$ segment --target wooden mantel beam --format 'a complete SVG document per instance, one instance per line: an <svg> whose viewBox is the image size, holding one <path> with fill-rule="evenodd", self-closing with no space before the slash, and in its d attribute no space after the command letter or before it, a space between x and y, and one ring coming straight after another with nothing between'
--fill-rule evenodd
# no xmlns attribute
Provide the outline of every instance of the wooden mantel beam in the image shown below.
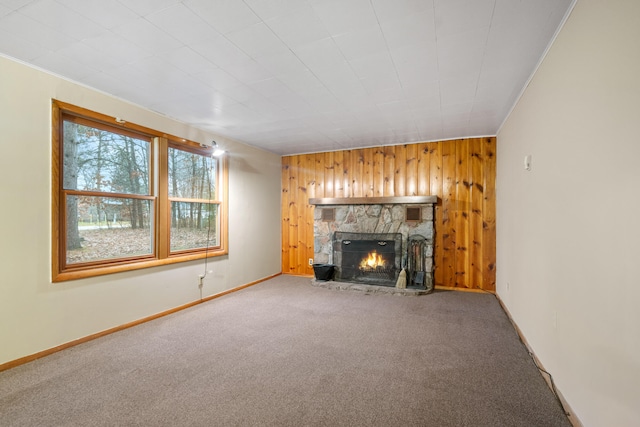
<svg viewBox="0 0 640 427"><path fill-rule="evenodd" d="M352 197L330 198L309 198L309 204L316 205L352 205L375 204L437 204L437 196L404 196L400 197Z"/></svg>

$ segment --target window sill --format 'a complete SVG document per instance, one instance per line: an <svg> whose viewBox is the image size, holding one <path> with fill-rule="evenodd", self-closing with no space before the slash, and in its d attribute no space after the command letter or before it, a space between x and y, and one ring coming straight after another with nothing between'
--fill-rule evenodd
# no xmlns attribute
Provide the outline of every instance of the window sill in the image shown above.
<svg viewBox="0 0 640 427"><path fill-rule="evenodd" d="M168 257L164 259L154 259L132 262L125 261L108 265L100 266L94 266L83 268L70 269L56 274L52 277L52 282L54 283L93 277L122 272L129 271L172 264L214 257L227 255L229 251L218 249L216 250L210 250L206 253L181 254Z"/></svg>

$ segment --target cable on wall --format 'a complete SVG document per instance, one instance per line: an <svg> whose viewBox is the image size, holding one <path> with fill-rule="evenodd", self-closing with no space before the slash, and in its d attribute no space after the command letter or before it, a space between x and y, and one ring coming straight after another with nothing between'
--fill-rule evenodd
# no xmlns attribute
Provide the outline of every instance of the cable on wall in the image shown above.
<svg viewBox="0 0 640 427"><path fill-rule="evenodd" d="M213 168L216 158L219 157L225 153L218 145L216 141L212 141L213 151L211 155L211 163L209 169L209 197L208 201L210 206L212 205L213 197L212 198L213 190L212 181L211 177L213 176ZM207 235L205 251L204 272L200 276L200 298L202 301L202 282L206 277L208 273L208 255L211 238L211 219L212 215L209 213L207 220Z"/></svg>
<svg viewBox="0 0 640 427"><path fill-rule="evenodd" d="M523 337L520 330L515 323L501 301L497 294L488 291L477 286L476 289L494 296L505 313L514 328L521 343L525 348L528 354L531 358L535 366L541 374L545 374L549 379L548 383L555 399L566 416L571 418L571 413L566 408L556 388L553 376L540 365L535 355L526 342Z"/></svg>

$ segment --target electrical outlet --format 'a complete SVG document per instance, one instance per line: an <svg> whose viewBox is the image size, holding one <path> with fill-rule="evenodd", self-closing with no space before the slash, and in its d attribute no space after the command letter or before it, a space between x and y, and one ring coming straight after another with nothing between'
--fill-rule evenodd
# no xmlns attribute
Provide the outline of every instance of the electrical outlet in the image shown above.
<svg viewBox="0 0 640 427"><path fill-rule="evenodd" d="M313 259L311 258L309 258L309 265L312 266L313 264Z"/></svg>

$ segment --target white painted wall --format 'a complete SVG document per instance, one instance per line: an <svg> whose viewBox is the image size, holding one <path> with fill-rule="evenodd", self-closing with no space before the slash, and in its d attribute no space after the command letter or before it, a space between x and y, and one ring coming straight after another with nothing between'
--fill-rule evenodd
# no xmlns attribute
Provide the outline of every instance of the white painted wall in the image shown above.
<svg viewBox="0 0 640 427"><path fill-rule="evenodd" d="M497 205L497 291L541 362L552 374L559 389L585 426L637 426L640 422L640 190L640 3L636 0L578 0L573 11L523 96L498 134ZM532 171L524 171L523 160L526 154L532 154Z"/></svg>
<svg viewBox="0 0 640 427"><path fill-rule="evenodd" d="M204 273L204 260L184 263L55 284L50 281L51 201L51 98L56 99L199 142L217 141L230 152L229 197L229 256L209 259L208 265L211 272L204 281L203 295L208 296L281 272L280 194L281 160L278 156L192 128L154 113L7 59L0 56L0 134L2 151L0 157L0 364L20 358L104 330L146 317L199 299L198 275Z"/></svg>

